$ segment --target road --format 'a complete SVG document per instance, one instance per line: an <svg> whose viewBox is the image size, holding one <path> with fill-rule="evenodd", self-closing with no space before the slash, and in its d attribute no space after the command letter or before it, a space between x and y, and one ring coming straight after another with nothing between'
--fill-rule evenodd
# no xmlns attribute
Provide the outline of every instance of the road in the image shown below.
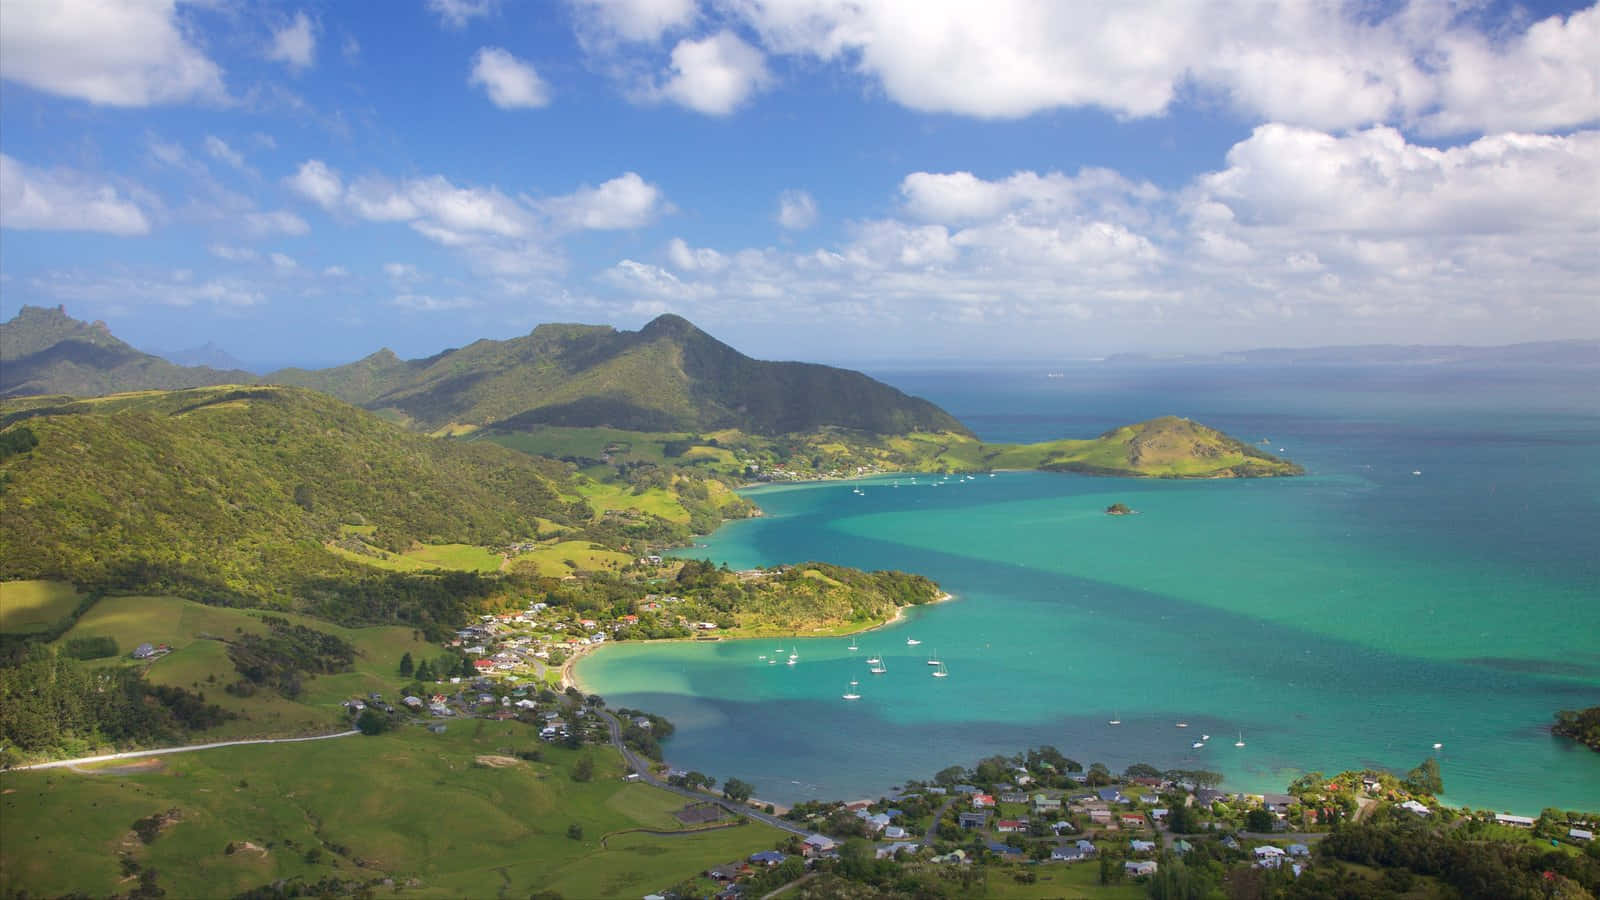
<svg viewBox="0 0 1600 900"><path fill-rule="evenodd" d="M652 775L649 761L641 759L622 742L620 722L611 712L602 709L597 711L606 722L612 742L622 756L627 766L637 773L643 782L697 801L708 801L716 803L732 814L747 817L803 838L809 836L812 832L784 819L754 809L714 795L669 784Z"/></svg>
<svg viewBox="0 0 1600 900"><path fill-rule="evenodd" d="M924 838L923 847L932 847L936 839L938 827L944 815L957 800L958 796L952 795L942 804L934 815Z"/></svg>
<svg viewBox="0 0 1600 900"><path fill-rule="evenodd" d="M66 760L61 760L15 767L10 771L18 771L55 768L110 761L181 753L235 746L264 744L293 743L340 738L360 734L356 729L332 734L303 737L271 739L257 739L222 742L158 749L134 751Z"/></svg>

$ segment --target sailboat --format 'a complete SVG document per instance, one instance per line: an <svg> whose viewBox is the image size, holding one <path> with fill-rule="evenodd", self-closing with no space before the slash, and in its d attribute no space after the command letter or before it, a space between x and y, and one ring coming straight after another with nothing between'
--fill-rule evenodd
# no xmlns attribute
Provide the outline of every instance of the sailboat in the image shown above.
<svg viewBox="0 0 1600 900"><path fill-rule="evenodd" d="M936 669L931 673L933 677L938 678L948 677L948 673L943 663L939 662Z"/></svg>
<svg viewBox="0 0 1600 900"><path fill-rule="evenodd" d="M907 646L915 646L920 645L921 641L914 638L907 638L906 643Z"/></svg>
<svg viewBox="0 0 1600 900"><path fill-rule="evenodd" d="M886 673L886 666L880 659L875 661L875 663L869 670L871 674L882 674Z"/></svg>
<svg viewBox="0 0 1600 900"><path fill-rule="evenodd" d="M1238 748L1242 748L1246 746L1246 745L1242 737L1242 732L1239 733L1239 739L1235 742L1234 746Z"/></svg>
<svg viewBox="0 0 1600 900"><path fill-rule="evenodd" d="M927 664L931 666L939 666L942 664L938 657L936 648L933 653L928 657Z"/></svg>
<svg viewBox="0 0 1600 900"><path fill-rule="evenodd" d="M854 639L853 639L847 648L848 650L853 652L859 649Z"/></svg>
<svg viewBox="0 0 1600 900"><path fill-rule="evenodd" d="M852 681L852 687L848 687L845 693L841 695L844 700L850 701L860 699L860 694L854 691L853 687L854 683Z"/></svg>
<svg viewBox="0 0 1600 900"><path fill-rule="evenodd" d="M873 656L866 659L866 663L870 666L875 666L881 663L881 658L877 656Z"/></svg>
<svg viewBox="0 0 1600 900"><path fill-rule="evenodd" d="M1206 747L1206 742L1202 741L1196 741L1191 744L1191 749L1200 749Z"/></svg>
<svg viewBox="0 0 1600 900"><path fill-rule="evenodd" d="M1112 719L1108 720L1108 725L1117 726L1121 725L1122 723L1119 716L1114 712Z"/></svg>

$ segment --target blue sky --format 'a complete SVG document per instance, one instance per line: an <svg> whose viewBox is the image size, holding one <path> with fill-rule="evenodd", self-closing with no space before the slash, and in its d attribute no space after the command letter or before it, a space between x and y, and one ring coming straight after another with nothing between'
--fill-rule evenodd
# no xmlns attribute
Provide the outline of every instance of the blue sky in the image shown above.
<svg viewBox="0 0 1600 900"><path fill-rule="evenodd" d="M205 3L3 0L0 30L0 311L59 303L147 350L173 350L212 341L250 363L340 363L387 345L406 357L525 332L542 321L605 322L629 329L671 310L754 355L847 362L1062 359L1110 353L1358 343L1494 343L1600 335L1600 6L1453 2L1366 3L1149 0L1112 4L1025 0L571 0L567 2Z"/></svg>

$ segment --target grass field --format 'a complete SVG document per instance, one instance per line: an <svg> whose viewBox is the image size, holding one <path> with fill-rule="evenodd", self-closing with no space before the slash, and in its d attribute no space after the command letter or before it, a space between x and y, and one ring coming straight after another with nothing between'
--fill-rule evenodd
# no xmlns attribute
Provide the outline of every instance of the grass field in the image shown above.
<svg viewBox="0 0 1600 900"><path fill-rule="evenodd" d="M686 523L691 519L688 511L678 502L676 495L664 490L651 490L635 495L631 486L624 484L603 483L583 478L578 485L579 494L594 508L597 515L603 515L607 509L623 510L632 509L645 513L657 515L671 522Z"/></svg>
<svg viewBox="0 0 1600 900"><path fill-rule="evenodd" d="M601 836L640 827L664 828L683 800L656 789L620 781L621 763L609 748L590 748L598 764L594 781L580 784L568 777L580 752L543 746L544 761L497 769L474 766L473 758L541 745L527 726L478 720L453 722L442 736L414 727L376 738L357 737L305 744L231 748L167 757L138 774L84 774L56 771L0 774L0 892L50 896L76 891L98 896L133 887L120 879L118 850L161 873L158 881L170 897L225 896L284 877L418 878L407 897L524 897L538 889L553 888L570 897L635 897L667 887L701 869L777 845L782 834L758 823L693 835L618 835L601 847ZM129 835L134 819L173 808L182 816L148 847ZM261 848L223 852L230 842ZM581 840L566 836L571 824L582 827Z"/></svg>
<svg viewBox="0 0 1600 900"><path fill-rule="evenodd" d="M31 633L44 631L74 611L80 599L74 586L66 582L42 580L0 582L0 633Z"/></svg>
<svg viewBox="0 0 1600 900"><path fill-rule="evenodd" d="M990 898L1097 898L1101 900L1133 900L1147 896L1145 886L1129 882L1119 885L1100 885L1098 864L1097 863L1049 864L1025 867L1020 865L995 867L990 870L985 897ZM1038 874L1037 882L1030 884L1018 883L1013 874L1030 870Z"/></svg>
<svg viewBox="0 0 1600 900"><path fill-rule="evenodd" d="M398 661L407 652L420 659L437 653L437 648L423 641L418 633L401 625L346 628L290 612L275 615L333 634L351 642L358 652L352 672L307 678L300 698L292 701L268 690L244 699L224 693L223 687L239 678L222 642L243 633L263 633L267 629L258 618L263 612L210 606L174 597L127 596L103 599L92 607L57 643L76 637L111 636L123 651L120 657L91 663L98 665L125 664L130 651L141 643L168 644L174 651L150 664L147 676L152 683L179 686L205 692L207 700L242 716L204 733L205 739L213 739L328 730L345 721L339 702L347 697L394 690L399 684Z"/></svg>
<svg viewBox="0 0 1600 900"><path fill-rule="evenodd" d="M557 577L570 574L576 569L595 571L616 568L632 562L632 557L627 554L598 547L587 541L563 541L513 557L509 565L515 570L531 566L537 569L538 574Z"/></svg>

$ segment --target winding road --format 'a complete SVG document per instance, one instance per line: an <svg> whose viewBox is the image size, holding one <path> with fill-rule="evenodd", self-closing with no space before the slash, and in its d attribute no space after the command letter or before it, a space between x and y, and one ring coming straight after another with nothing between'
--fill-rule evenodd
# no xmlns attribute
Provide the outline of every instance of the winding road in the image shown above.
<svg viewBox="0 0 1600 900"><path fill-rule="evenodd" d="M65 760L61 760L14 767L8 771L19 771L65 767L102 762L190 752L234 746L305 742L340 738L361 734L357 729L343 732L303 737L241 740L147 750L133 751Z"/></svg>

